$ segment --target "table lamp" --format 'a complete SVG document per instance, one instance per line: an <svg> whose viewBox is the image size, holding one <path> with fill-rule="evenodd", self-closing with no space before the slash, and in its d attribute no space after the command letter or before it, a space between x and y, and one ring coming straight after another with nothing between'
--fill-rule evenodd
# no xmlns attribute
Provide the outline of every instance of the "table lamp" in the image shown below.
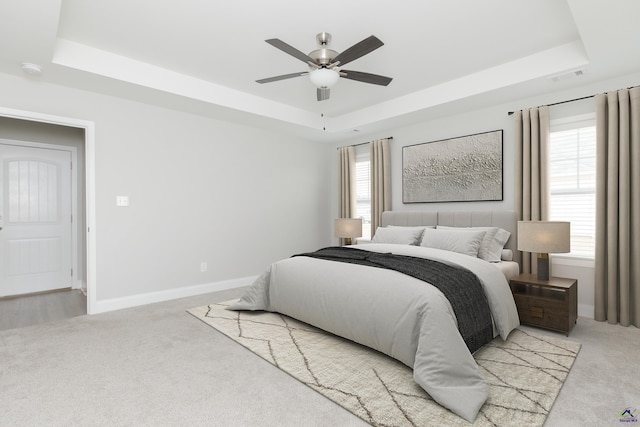
<svg viewBox="0 0 640 427"><path fill-rule="evenodd" d="M550 274L549 253L566 253L570 252L570 223L559 221L518 221L517 228L517 249L521 251L537 253L537 280L549 280Z"/></svg>
<svg viewBox="0 0 640 427"><path fill-rule="evenodd" d="M352 239L358 237L362 237L362 218L336 218L335 221L334 231L335 233L335 237L344 238L344 244L348 245L352 244Z"/></svg>

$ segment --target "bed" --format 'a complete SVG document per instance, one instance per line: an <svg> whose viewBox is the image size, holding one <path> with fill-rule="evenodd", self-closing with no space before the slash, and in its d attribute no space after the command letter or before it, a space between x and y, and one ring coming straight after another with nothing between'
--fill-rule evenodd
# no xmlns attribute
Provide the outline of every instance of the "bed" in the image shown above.
<svg viewBox="0 0 640 427"><path fill-rule="evenodd" d="M471 354L498 335L504 340L519 324L517 312L508 284L508 276L518 273L519 254L515 247L516 216L514 212L408 212L390 211L383 213L382 224L370 242L347 247L332 247L298 255L273 263L254 283L238 301L230 306L230 310L263 310L281 313L382 352L414 369L413 379L437 402L471 423L488 397L488 385Z"/></svg>

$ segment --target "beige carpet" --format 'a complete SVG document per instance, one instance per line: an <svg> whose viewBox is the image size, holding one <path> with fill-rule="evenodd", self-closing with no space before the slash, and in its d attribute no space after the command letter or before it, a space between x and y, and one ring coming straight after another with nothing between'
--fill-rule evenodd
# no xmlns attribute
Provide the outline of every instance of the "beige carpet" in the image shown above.
<svg viewBox="0 0 640 427"><path fill-rule="evenodd" d="M471 425L433 401L412 379L412 369L382 354L285 316L266 312L232 312L224 309L228 302L190 309L190 313L302 382L371 424L378 426L420 426ZM482 426L542 426L580 349L580 344L559 338L544 336L516 330L505 343L499 337L477 352L474 357L481 367L490 387L490 395L473 425Z"/></svg>

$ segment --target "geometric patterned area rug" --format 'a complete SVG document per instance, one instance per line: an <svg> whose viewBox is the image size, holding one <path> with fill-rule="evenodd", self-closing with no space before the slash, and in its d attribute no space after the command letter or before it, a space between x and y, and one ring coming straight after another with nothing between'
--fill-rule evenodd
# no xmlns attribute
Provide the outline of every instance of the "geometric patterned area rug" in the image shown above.
<svg viewBox="0 0 640 427"><path fill-rule="evenodd" d="M440 426L471 425L434 401L412 378L412 369L386 355L280 314L268 312L231 311L223 309L235 300L188 310L191 314L336 403L374 426ZM518 329L512 332L506 342L498 337L475 353L474 357L481 368L490 388L489 396L473 424L475 426L542 426L580 349L580 344L559 338L535 335Z"/></svg>

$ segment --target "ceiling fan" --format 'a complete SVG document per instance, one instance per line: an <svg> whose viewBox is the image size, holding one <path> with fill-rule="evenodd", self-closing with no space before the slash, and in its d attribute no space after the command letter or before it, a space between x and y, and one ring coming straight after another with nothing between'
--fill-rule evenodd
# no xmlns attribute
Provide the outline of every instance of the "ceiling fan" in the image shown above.
<svg viewBox="0 0 640 427"><path fill-rule="evenodd" d="M317 88L317 100L321 101L329 99L331 87L338 81L340 77L361 82L385 86L391 82L392 78L379 75L356 71L341 69L340 67L361 57L380 47L385 44L373 35L357 43L341 53L335 51L327 47L331 39L331 34L323 32L315 36L321 48L312 51L307 55L279 39L267 39L266 42L288 54L304 62L309 66L310 71L287 74L258 80L255 82L262 83L267 83L301 76L309 75L311 81Z"/></svg>

